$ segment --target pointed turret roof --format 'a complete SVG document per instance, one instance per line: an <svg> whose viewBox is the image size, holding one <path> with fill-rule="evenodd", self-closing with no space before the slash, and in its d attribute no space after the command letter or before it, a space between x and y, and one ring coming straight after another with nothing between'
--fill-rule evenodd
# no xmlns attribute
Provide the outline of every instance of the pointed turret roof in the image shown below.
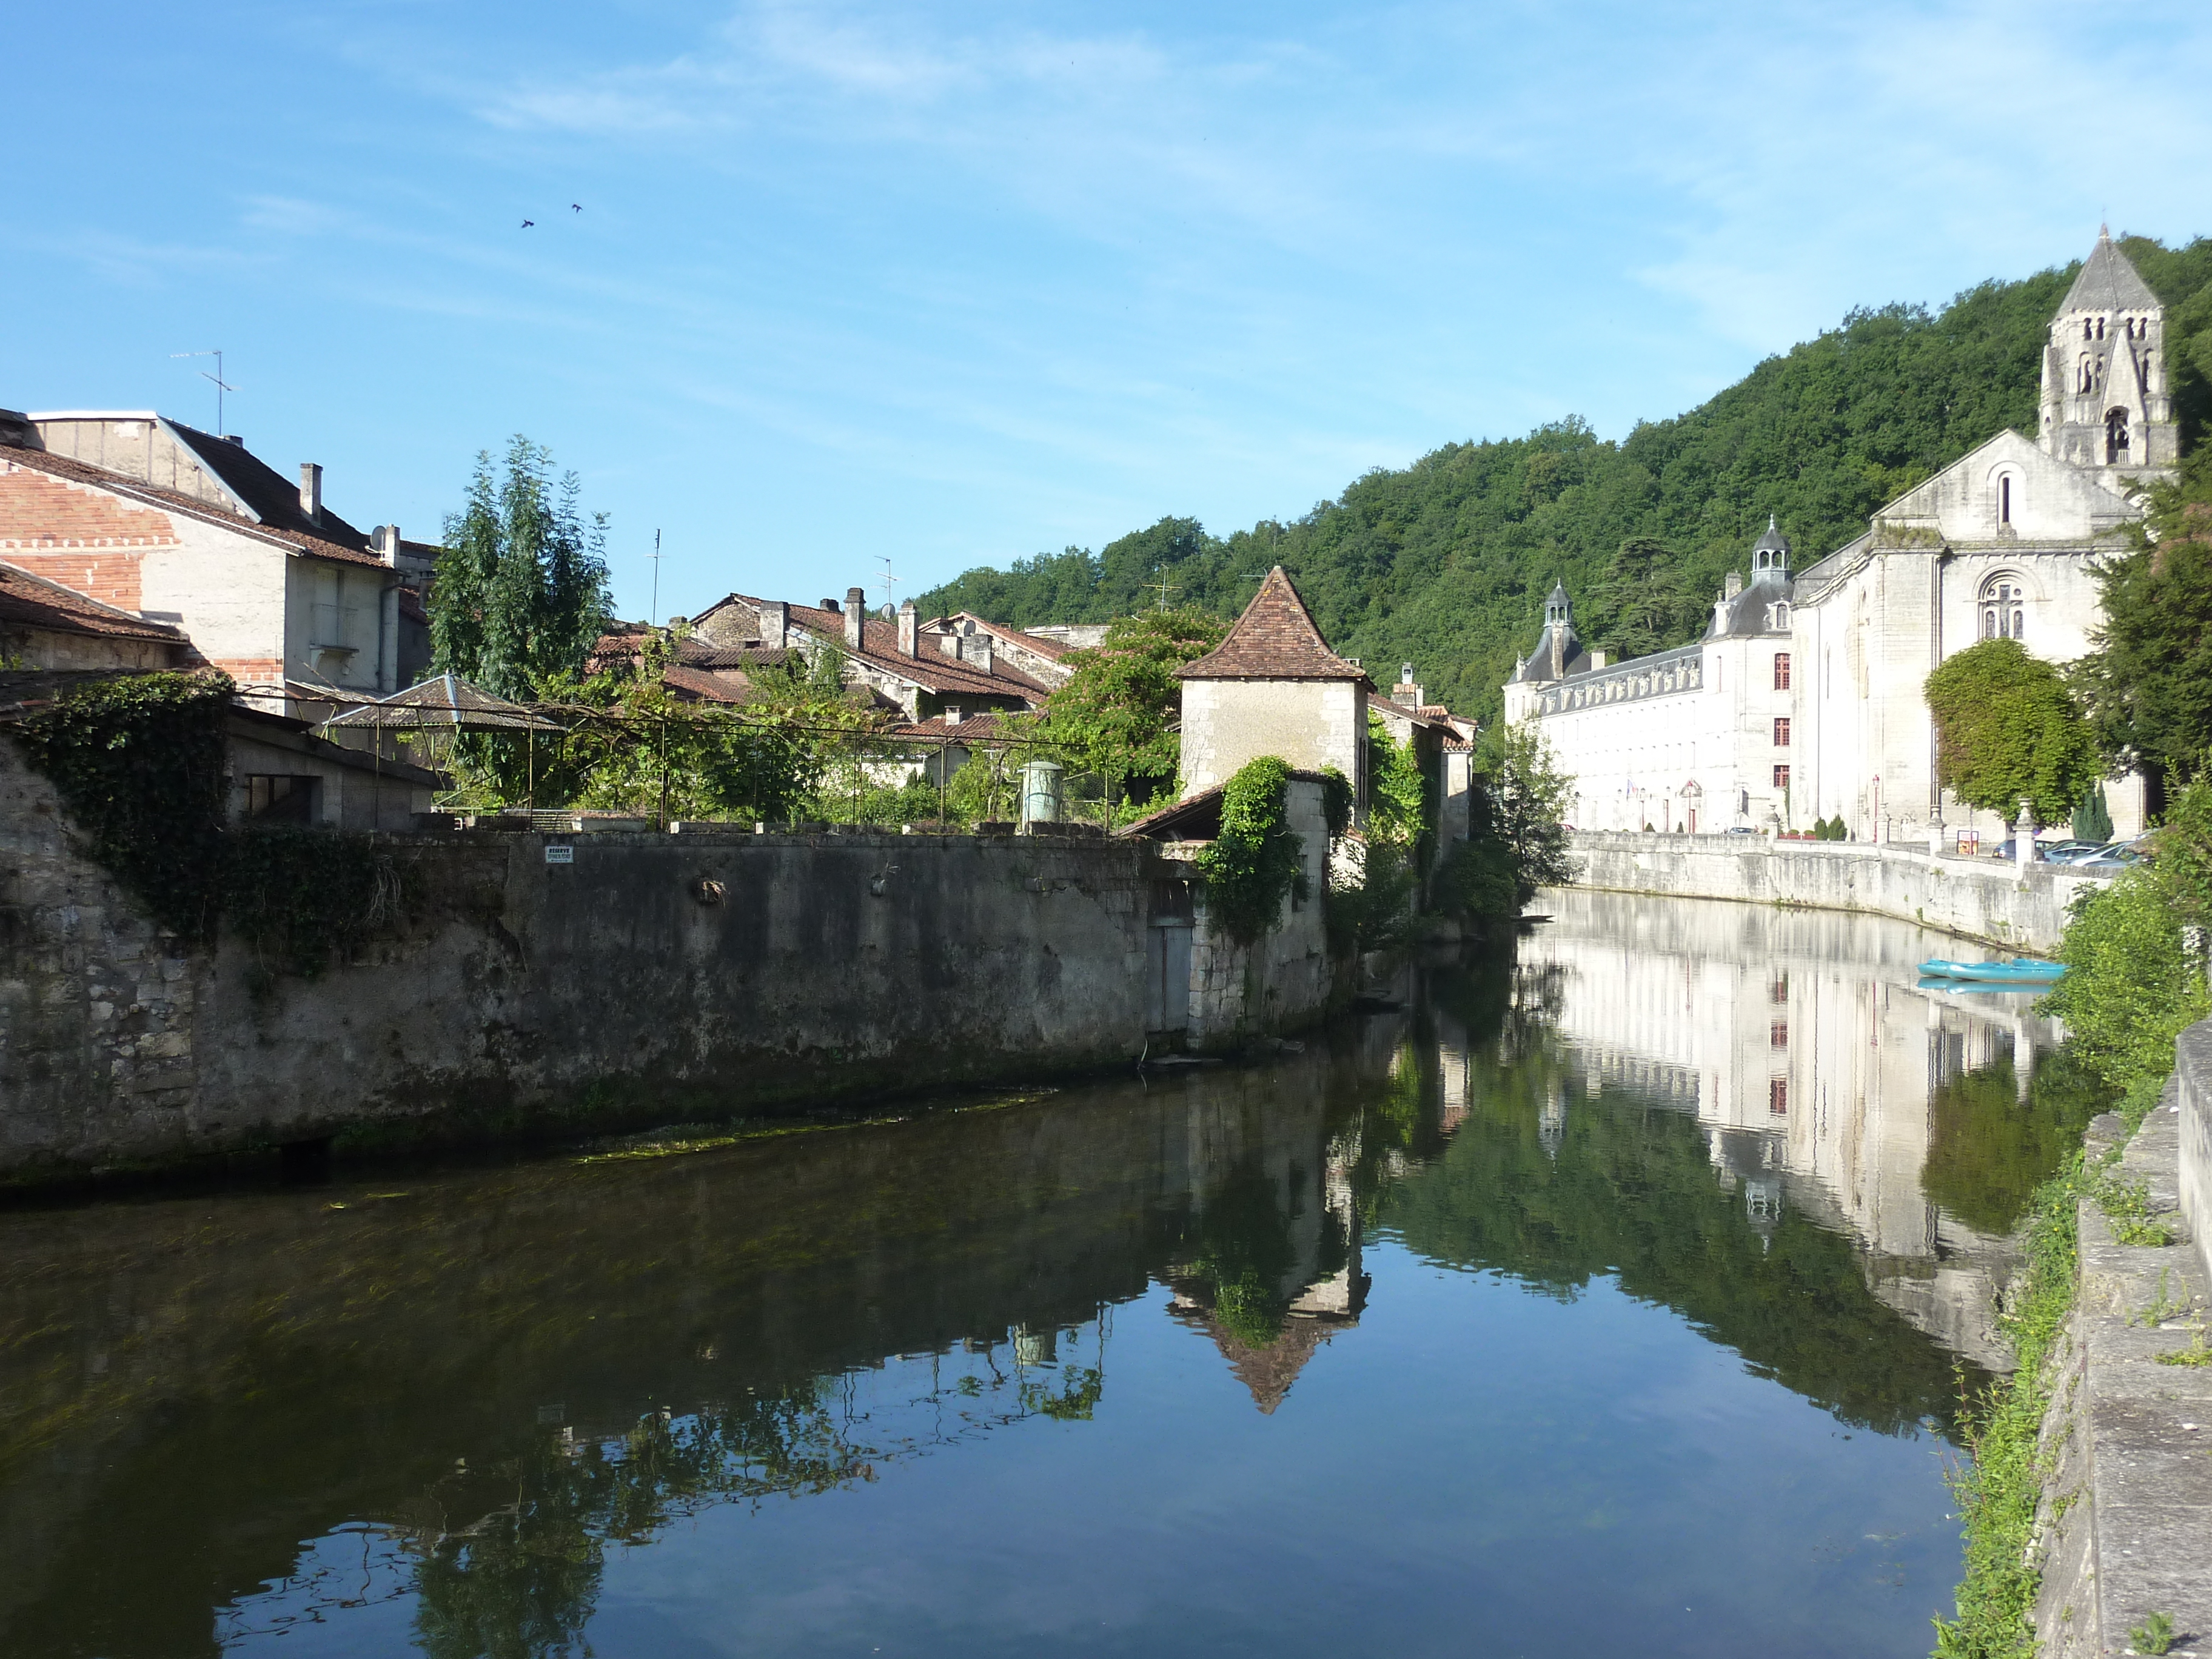
<svg viewBox="0 0 2212 1659"><path fill-rule="evenodd" d="M2110 237L2108 231L2100 227L2100 238L2060 307L2061 313L2152 309L2161 303Z"/></svg>
<svg viewBox="0 0 2212 1659"><path fill-rule="evenodd" d="M1368 681L1364 670L1329 650L1282 566L1272 568L1255 597L1218 648L1178 669L1178 679L1328 680Z"/></svg>
<svg viewBox="0 0 2212 1659"><path fill-rule="evenodd" d="M1769 526L1754 544L1754 551L1779 551L1786 553L1790 550L1790 545L1786 537L1779 532L1776 516L1771 514Z"/></svg>
<svg viewBox="0 0 2212 1659"><path fill-rule="evenodd" d="M1547 605L1567 605L1570 602L1568 593L1565 587L1563 580L1555 581L1555 586L1547 602Z"/></svg>

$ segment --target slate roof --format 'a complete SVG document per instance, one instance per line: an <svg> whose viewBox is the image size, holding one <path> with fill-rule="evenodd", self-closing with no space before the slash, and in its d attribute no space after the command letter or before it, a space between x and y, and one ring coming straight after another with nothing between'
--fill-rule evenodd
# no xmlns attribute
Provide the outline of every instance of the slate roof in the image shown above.
<svg viewBox="0 0 2212 1659"><path fill-rule="evenodd" d="M180 629L165 623L146 621L129 611L109 605L11 564L0 562L0 624L27 626L52 632L185 644L185 636Z"/></svg>
<svg viewBox="0 0 2212 1659"><path fill-rule="evenodd" d="M319 520L311 521L301 509L298 478L287 479L240 444L164 416L162 421L210 471L240 497L264 527L294 532L359 550L367 550L367 537L325 505Z"/></svg>
<svg viewBox="0 0 2212 1659"><path fill-rule="evenodd" d="M2061 313L2081 311L2148 310L2160 307L2160 302L2124 253L2113 244L2107 230L2100 228L2100 238L2061 306Z"/></svg>
<svg viewBox="0 0 2212 1659"><path fill-rule="evenodd" d="M1272 568L1254 598L1218 647L1176 670L1176 678L1308 681L1347 680L1373 685L1364 669L1329 650L1282 566Z"/></svg>
<svg viewBox="0 0 2212 1659"><path fill-rule="evenodd" d="M366 538L326 512L325 526L351 536L357 545L332 540L319 532L262 524L192 497L46 451L0 446L0 465L20 465L64 481L90 484L168 513L180 514L239 533L251 535L310 556L382 569L387 568L380 557L366 550ZM298 513L296 485L293 493L293 518L304 525L304 517Z"/></svg>

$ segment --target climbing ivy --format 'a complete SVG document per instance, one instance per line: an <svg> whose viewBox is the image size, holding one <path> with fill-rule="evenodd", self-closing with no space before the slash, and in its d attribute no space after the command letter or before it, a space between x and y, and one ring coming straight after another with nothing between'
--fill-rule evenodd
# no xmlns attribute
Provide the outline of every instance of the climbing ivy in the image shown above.
<svg viewBox="0 0 2212 1659"><path fill-rule="evenodd" d="M224 718L234 690L231 680L218 673L155 673L83 684L22 714L9 727L29 766L52 781L89 853L147 906L157 921L191 944L212 939L218 911L225 793Z"/></svg>
<svg viewBox="0 0 2212 1659"><path fill-rule="evenodd" d="M80 684L25 712L8 726L29 765L53 783L84 848L164 926L187 945L207 946L224 919L254 950L260 979L278 969L307 976L391 911L398 890L392 860L375 853L373 837L323 830L283 829L226 830L225 722L234 685L221 673L158 673L118 677Z"/></svg>
<svg viewBox="0 0 2212 1659"><path fill-rule="evenodd" d="M253 947L258 980L281 969L311 978L328 965L334 952L348 948L372 927L388 917L398 893L397 871L389 855L379 855L370 836L309 829L270 827L235 831L226 836L221 893L223 917L236 933Z"/></svg>
<svg viewBox="0 0 2212 1659"><path fill-rule="evenodd" d="M1235 941L1249 945L1274 926L1285 897L1304 887L1302 842L1287 827L1285 799L1290 768L1280 758L1262 756L1241 769L1224 786L1221 829L1214 842L1200 852L1196 861L1206 878L1207 908L1215 922Z"/></svg>

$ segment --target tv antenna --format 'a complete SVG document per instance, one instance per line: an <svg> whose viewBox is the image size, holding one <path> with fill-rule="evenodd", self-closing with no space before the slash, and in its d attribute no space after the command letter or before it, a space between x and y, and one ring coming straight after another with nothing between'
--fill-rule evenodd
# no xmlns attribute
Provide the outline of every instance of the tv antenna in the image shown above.
<svg viewBox="0 0 2212 1659"><path fill-rule="evenodd" d="M1158 608L1163 612L1168 608L1168 596L1170 592L1181 590L1170 584L1167 569L1164 565L1156 566L1156 574L1161 578L1158 584L1160 592Z"/></svg>
<svg viewBox="0 0 2212 1659"><path fill-rule="evenodd" d="M877 556L879 562L885 566L885 583L886 607L895 609L895 594L892 590L898 581L893 573L891 556Z"/></svg>
<svg viewBox="0 0 2212 1659"><path fill-rule="evenodd" d="M201 377L211 380L217 390L218 402L218 416L216 427L216 436L224 436L224 418L223 398L225 393L238 391L237 387L228 385L224 378L222 349L216 349L169 354L173 360L210 356L216 360L217 368L214 374L200 371Z"/></svg>
<svg viewBox="0 0 2212 1659"><path fill-rule="evenodd" d="M658 586L661 554L661 530L656 527L653 550L650 556L653 562L651 605L648 618L648 627L657 626L658 607Z"/></svg>

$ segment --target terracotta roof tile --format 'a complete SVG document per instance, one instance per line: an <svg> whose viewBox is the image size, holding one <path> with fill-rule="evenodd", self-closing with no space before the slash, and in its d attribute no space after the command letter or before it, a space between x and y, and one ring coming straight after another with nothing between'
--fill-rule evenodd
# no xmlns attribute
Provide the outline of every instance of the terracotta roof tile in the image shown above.
<svg viewBox="0 0 2212 1659"><path fill-rule="evenodd" d="M87 483L239 533L252 536L312 556L343 562L385 568L385 561L361 547L350 546L301 531L262 524L213 506L205 501L62 456L11 446L0 449L0 465L18 464L70 482ZM351 532L338 520L334 527Z"/></svg>
<svg viewBox="0 0 2212 1659"><path fill-rule="evenodd" d="M1002 738L1006 735L997 715L989 712L970 715L949 726L941 714L920 721L900 725L890 729L895 736L940 739L944 738L986 740Z"/></svg>
<svg viewBox="0 0 2212 1659"><path fill-rule="evenodd" d="M0 622L56 632L186 643L182 630L165 623L147 621L129 611L109 605L11 564L0 562Z"/></svg>
<svg viewBox="0 0 2212 1659"><path fill-rule="evenodd" d="M1348 680L1371 684L1364 670L1329 650L1283 568L1278 564L1267 574L1260 589L1218 647L1176 670L1178 679Z"/></svg>
<svg viewBox="0 0 2212 1659"><path fill-rule="evenodd" d="M1040 703L1048 694L1048 687L995 659L988 675L972 665L938 655L919 653L909 657L899 652L895 625L864 618L862 649L851 653L873 668L906 679L933 692L1011 696ZM843 614L794 604L787 607L789 621L845 648Z"/></svg>

